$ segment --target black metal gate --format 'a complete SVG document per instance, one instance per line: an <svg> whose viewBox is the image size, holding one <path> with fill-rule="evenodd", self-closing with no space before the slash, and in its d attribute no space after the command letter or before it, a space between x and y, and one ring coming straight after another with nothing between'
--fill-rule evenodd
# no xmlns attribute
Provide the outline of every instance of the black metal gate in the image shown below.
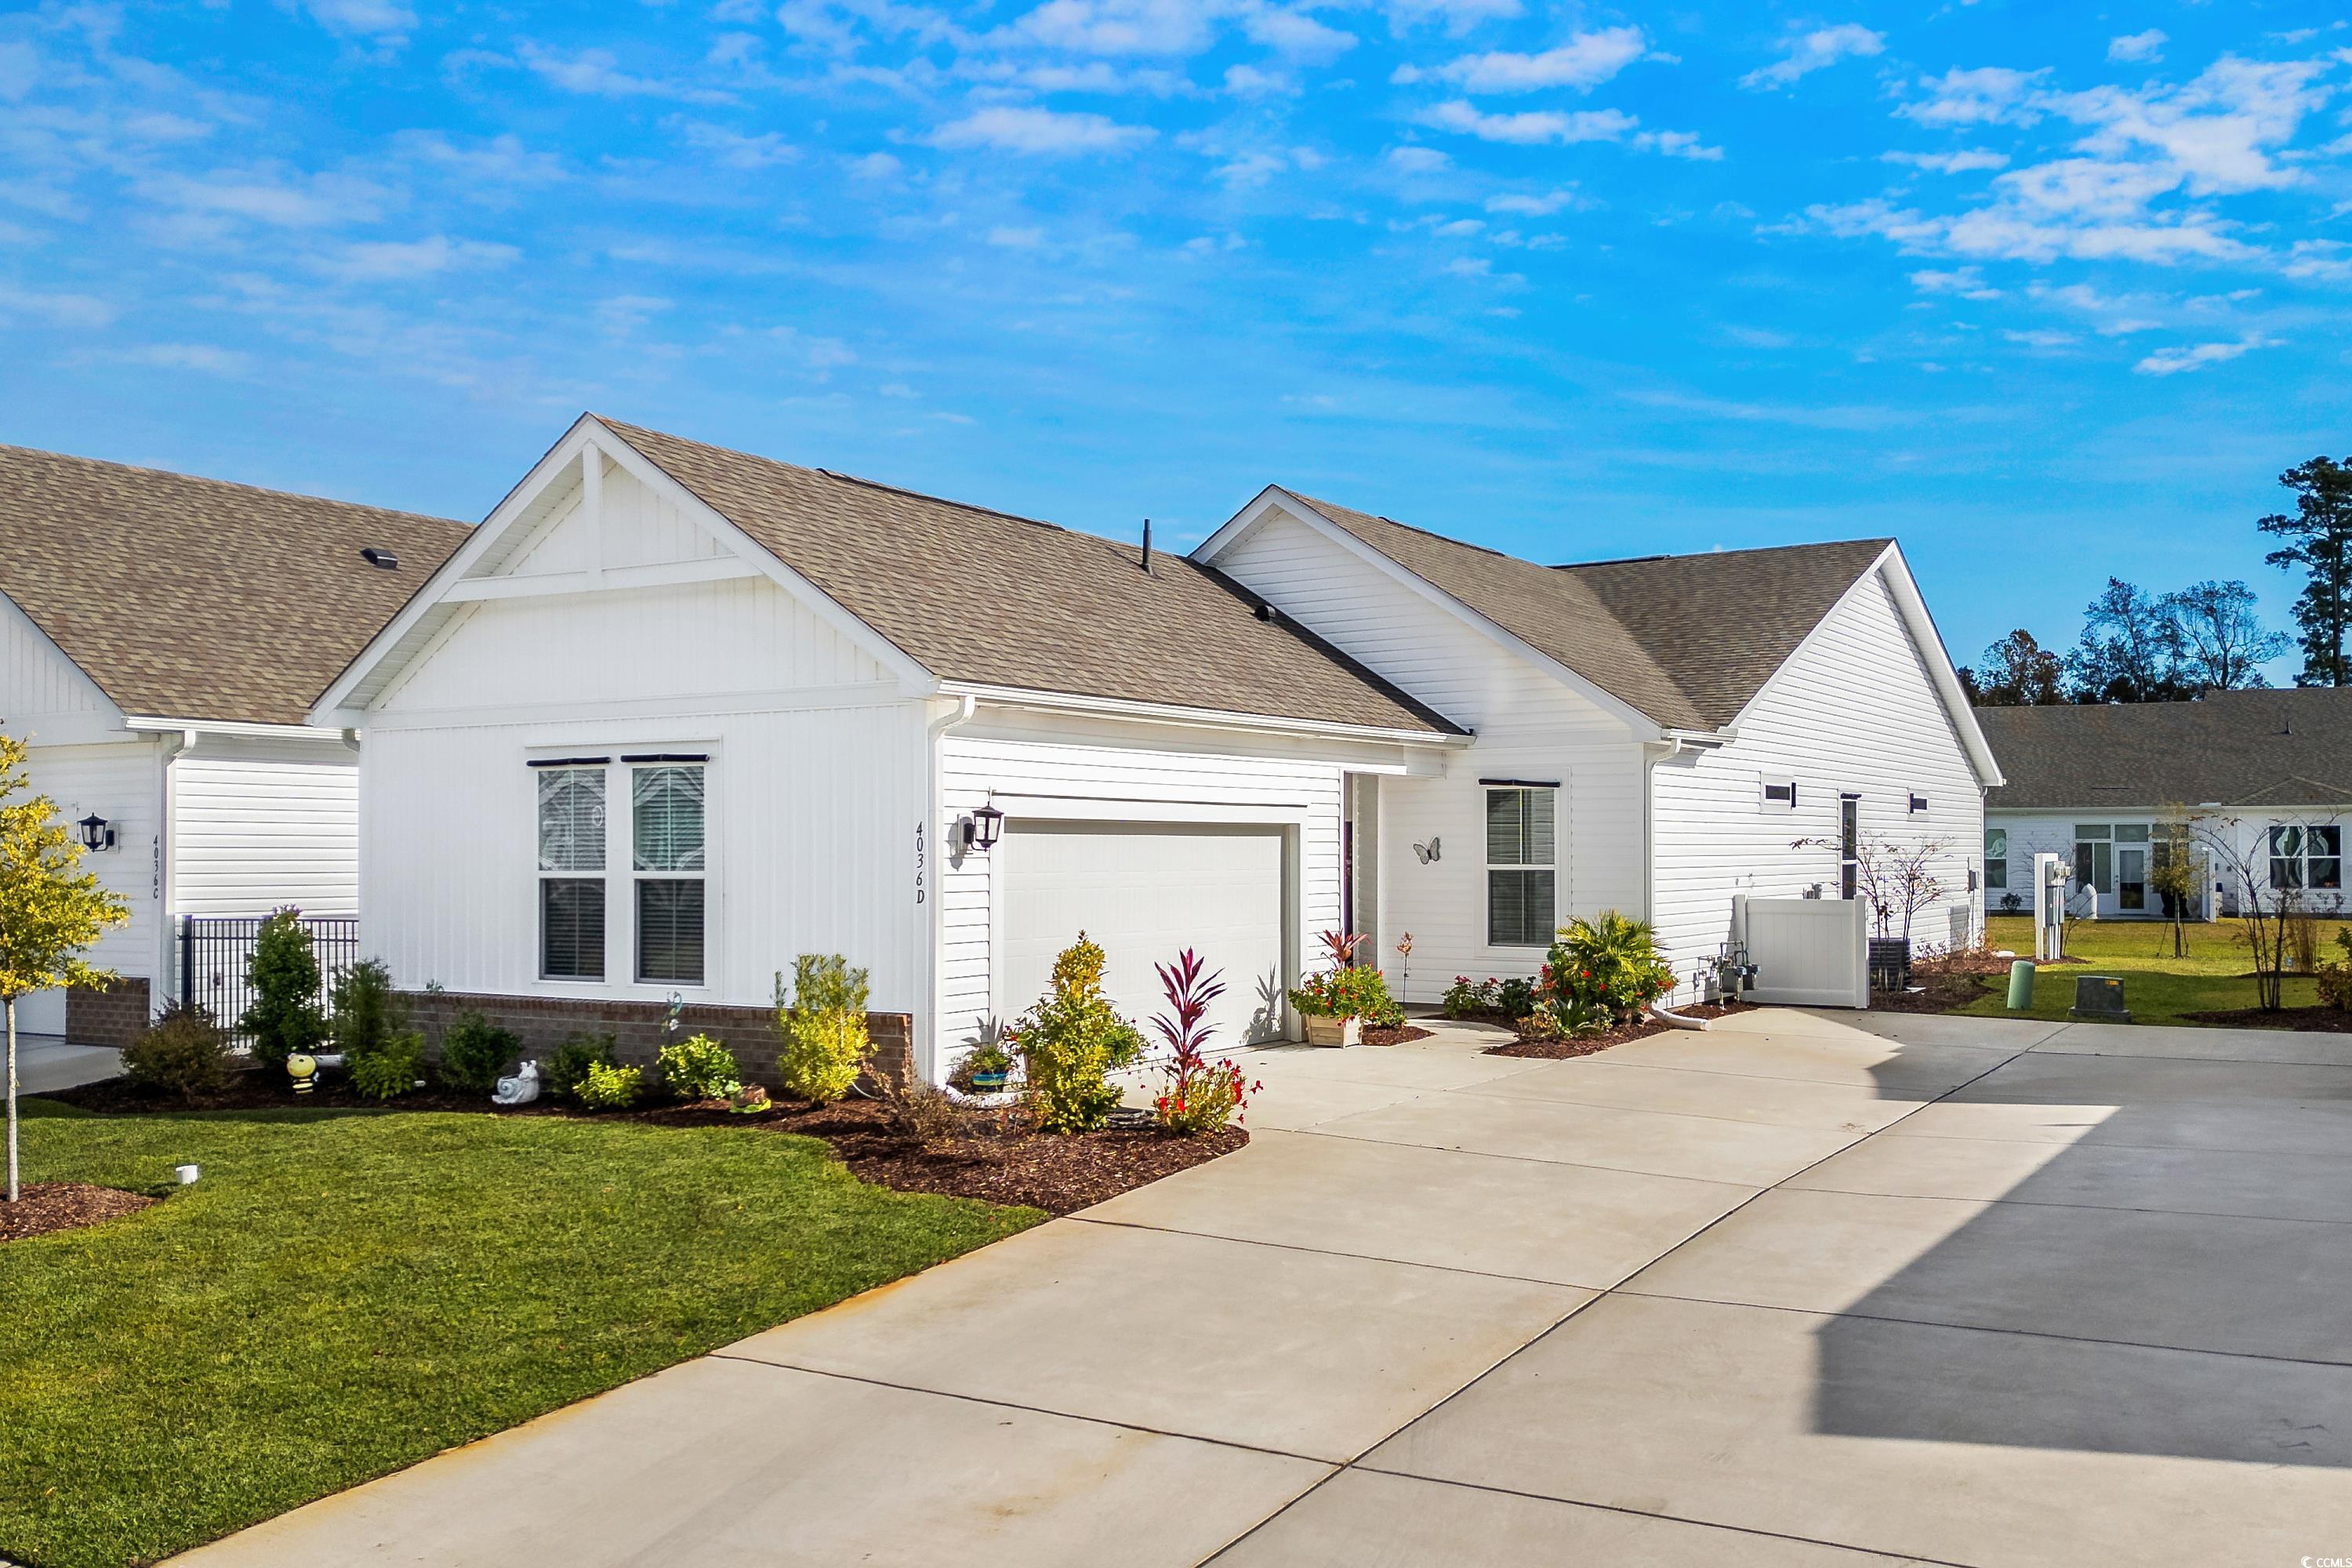
<svg viewBox="0 0 2352 1568"><path fill-rule="evenodd" d="M265 917L202 917L184 915L180 920L178 941L180 994L188 1004L205 1008L222 1026L233 1032L252 1001L250 963ZM360 958L358 917L304 917L322 976L320 1005L331 1015L331 992L338 976Z"/></svg>

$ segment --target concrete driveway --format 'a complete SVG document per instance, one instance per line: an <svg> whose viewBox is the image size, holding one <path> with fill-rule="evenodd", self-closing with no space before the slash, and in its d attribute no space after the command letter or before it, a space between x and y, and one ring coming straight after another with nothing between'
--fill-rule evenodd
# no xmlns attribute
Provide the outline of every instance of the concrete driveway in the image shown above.
<svg viewBox="0 0 2352 1568"><path fill-rule="evenodd" d="M2352 1555L2352 1037L1768 1011L1561 1063L1485 1057L1463 1030L1416 1047L1261 1053L1251 1064L1266 1083L1248 1150L260 1527L193 1555L205 1564L1296 1563L2282 1563Z"/></svg>

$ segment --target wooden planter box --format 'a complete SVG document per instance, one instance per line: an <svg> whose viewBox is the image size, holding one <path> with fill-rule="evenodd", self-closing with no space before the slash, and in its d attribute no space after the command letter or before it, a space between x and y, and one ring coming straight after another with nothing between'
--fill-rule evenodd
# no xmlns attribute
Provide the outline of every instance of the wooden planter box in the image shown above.
<svg viewBox="0 0 2352 1568"><path fill-rule="evenodd" d="M1308 1016L1304 1018L1308 1045L1319 1047L1350 1047L1361 1044L1361 1022L1356 1017L1339 1018L1325 1016Z"/></svg>

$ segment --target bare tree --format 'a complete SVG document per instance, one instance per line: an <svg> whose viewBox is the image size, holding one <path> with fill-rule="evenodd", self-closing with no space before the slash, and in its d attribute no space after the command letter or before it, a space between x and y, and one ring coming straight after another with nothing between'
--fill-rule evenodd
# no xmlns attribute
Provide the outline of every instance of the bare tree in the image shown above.
<svg viewBox="0 0 2352 1568"><path fill-rule="evenodd" d="M1896 934L1889 929L1899 917L1903 939L1909 940L1916 913L1943 899L1947 886L1932 870L1930 863L1951 853L1949 842L1938 838L1904 844L1881 836L1864 834L1856 844L1857 891L1871 902L1879 937ZM1818 837L1792 840L1791 848L1813 847L1843 852L1840 839Z"/></svg>
<svg viewBox="0 0 2352 1568"><path fill-rule="evenodd" d="M2179 674L2184 684L2211 689L2236 689L2267 686L2261 666L2286 652L2294 644L2288 634L2265 628L2258 612L2256 596L2244 582L2206 580L2164 596L2178 634Z"/></svg>
<svg viewBox="0 0 2352 1568"><path fill-rule="evenodd" d="M2163 900L2163 909L2171 927L2174 957L2189 956L2186 921L2204 890L2205 868L2185 810L2176 807L2163 819L2152 825L2147 884Z"/></svg>
<svg viewBox="0 0 2352 1568"><path fill-rule="evenodd" d="M2204 851L2219 879L2235 893L2243 926L2240 936L2252 952L2258 1007L2269 1013L2283 1008L2284 979L2293 965L2294 928L2306 907L2300 869L2284 877L2273 877L2272 831L2282 826L2294 832L2299 845L2309 832L2309 825L2250 821L2235 816L2210 813L2192 816L2188 828L2197 846Z"/></svg>

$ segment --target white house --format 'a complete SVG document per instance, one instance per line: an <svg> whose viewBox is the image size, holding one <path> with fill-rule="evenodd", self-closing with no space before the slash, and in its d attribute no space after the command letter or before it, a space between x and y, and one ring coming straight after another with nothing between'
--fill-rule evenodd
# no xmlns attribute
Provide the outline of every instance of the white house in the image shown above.
<svg viewBox="0 0 2352 1568"><path fill-rule="evenodd" d="M2189 851L2205 864L2192 917L2233 912L2249 894L2293 888L2315 911L2345 911L2345 822L2352 817L2352 691L2336 688L2208 691L2199 700L2177 702L1982 708L1977 716L2000 757L2007 781L1989 796L1985 825L1989 909L2032 908L2032 859L2036 853L2057 853L2074 866L2073 900L2105 919L2163 919L2168 910L2148 879L2166 847L2166 824L2194 823ZM2231 846L2229 854L2211 853L2207 844ZM2252 886L2234 868L2253 871Z"/></svg>
<svg viewBox="0 0 2352 1568"><path fill-rule="evenodd" d="M176 917L263 914L289 903L325 915L356 913L357 763L351 738L303 722L312 697L464 537L457 522L21 448L0 447L0 727L30 742L29 778L101 846L83 862L130 904L131 921L103 938L92 959L126 977L108 993L42 993L19 1003L20 1029L121 1045L177 989Z"/></svg>
<svg viewBox="0 0 2352 1568"><path fill-rule="evenodd" d="M1839 893L1838 828L1948 839L1952 886L1969 883L1992 766L1899 552L1887 542L1551 570L1269 489L1191 556L1176 556L584 416L319 700L313 723L363 731L361 860L366 942L429 1012L475 1006L535 1036L609 1027L635 1045L674 997L711 1028L762 1028L773 975L802 951L839 952L870 971L876 1013L907 1021L906 1048L935 1074L986 1026L1034 1000L1053 955L1083 928L1107 947L1113 997L1138 1016L1159 1004L1151 966L1191 944L1225 973L1224 1041L1286 1029L1286 991L1312 962L1318 931L1371 931L1395 979L1394 938L1413 931L1410 995L1433 999L1455 972L1533 973L1559 921L1611 908L1656 917L1685 974L1725 941L1733 894Z"/></svg>

